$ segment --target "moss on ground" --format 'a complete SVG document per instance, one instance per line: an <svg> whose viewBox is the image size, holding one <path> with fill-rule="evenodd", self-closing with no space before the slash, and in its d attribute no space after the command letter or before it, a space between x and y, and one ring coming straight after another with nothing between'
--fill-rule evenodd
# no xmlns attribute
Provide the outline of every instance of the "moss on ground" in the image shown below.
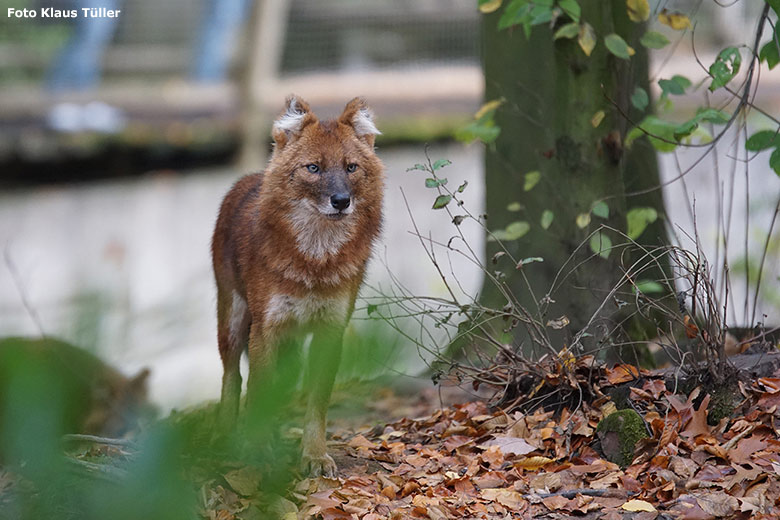
<svg viewBox="0 0 780 520"><path fill-rule="evenodd" d="M600 421L597 427L597 432L602 445L602 450L607 459L623 467L629 466L633 460L634 449L637 442L642 439L648 437L643 418L632 409L625 409L614 412Z"/></svg>

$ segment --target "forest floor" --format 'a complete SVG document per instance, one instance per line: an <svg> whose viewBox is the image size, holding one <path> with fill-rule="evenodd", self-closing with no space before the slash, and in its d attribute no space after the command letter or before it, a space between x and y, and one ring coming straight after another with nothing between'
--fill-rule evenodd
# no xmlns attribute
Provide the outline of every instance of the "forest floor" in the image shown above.
<svg viewBox="0 0 780 520"><path fill-rule="evenodd" d="M736 382L728 396L697 386L686 392L668 388L668 379L627 365L593 371L582 358L572 372L581 385L589 385L596 398L526 413L490 410L483 400L455 403L469 395L454 389L429 389L404 396L385 388L343 392L335 398L329 450L339 466L338 478L304 478L293 482L284 497L275 497L270 505L276 516L288 520L308 518L368 520L418 518L426 519L473 518L496 519L523 518L653 519L780 518L780 377L768 377ZM243 466L203 485L203 515L211 519L253 518L253 505L258 503L262 476ZM597 427L602 418L615 412L615 402L605 394L618 387L625 388L626 404L643 418L641 438L627 458L634 461L623 467L607 460L623 449L612 434ZM728 415L721 409L728 401L736 406ZM355 395L362 395L362 409L355 408Z"/></svg>
<svg viewBox="0 0 780 520"><path fill-rule="evenodd" d="M248 464L245 460L219 459L177 470L197 497L190 516L214 520L299 519L563 519L662 519L780 518L780 376L735 379L727 395L701 386L669 385L669 377L623 364L611 369L595 365L586 355L567 368L568 384L584 390L579 398L562 398L530 411L490 409L486 403L457 388L433 387L395 391L389 388L357 384L336 390L330 415L328 450L339 467L337 478L307 478L290 469L275 481L267 461ZM102 446L97 444L68 453L88 472L126 487L129 500L138 500L132 484L122 484L123 474L115 467L134 450L153 452L151 445ZM628 454L615 433L598 425L606 417L626 417L625 412L641 417L636 445ZM2 501L20 487L11 474L0 470L0 518L4 518ZM282 436L296 458L300 436L300 419L294 419ZM563 382L549 380L518 401L528 403L536 393L564 388ZM163 488L168 478L161 478L150 485ZM623 455L631 463L612 463ZM166 457L155 452L152 462ZM120 518L141 518L128 513Z"/></svg>

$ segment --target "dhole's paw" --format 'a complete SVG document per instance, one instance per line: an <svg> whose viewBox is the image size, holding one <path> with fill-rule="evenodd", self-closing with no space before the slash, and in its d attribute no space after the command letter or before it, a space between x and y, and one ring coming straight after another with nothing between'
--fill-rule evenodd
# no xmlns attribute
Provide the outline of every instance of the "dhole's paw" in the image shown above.
<svg viewBox="0 0 780 520"><path fill-rule="evenodd" d="M307 474L311 477L315 477L322 476L330 478L336 477L337 469L335 462L331 456L327 454L320 456L308 456L304 454L301 459L301 468L303 473Z"/></svg>

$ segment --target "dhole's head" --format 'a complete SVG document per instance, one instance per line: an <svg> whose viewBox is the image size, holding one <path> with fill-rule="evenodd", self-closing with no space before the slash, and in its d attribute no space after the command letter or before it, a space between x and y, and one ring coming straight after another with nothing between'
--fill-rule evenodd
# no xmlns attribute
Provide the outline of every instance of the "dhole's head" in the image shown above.
<svg viewBox="0 0 780 520"><path fill-rule="evenodd" d="M274 122L272 134L275 144L265 182L271 188L267 194L277 199L274 203L287 206L307 221L314 219L325 221L351 220L365 216L369 211L378 215L384 186L383 165L374 152L374 136L380 133L374 124L372 113L363 99L356 98L348 103L339 117L331 120L320 121L306 102L294 95L287 99L284 113Z"/></svg>

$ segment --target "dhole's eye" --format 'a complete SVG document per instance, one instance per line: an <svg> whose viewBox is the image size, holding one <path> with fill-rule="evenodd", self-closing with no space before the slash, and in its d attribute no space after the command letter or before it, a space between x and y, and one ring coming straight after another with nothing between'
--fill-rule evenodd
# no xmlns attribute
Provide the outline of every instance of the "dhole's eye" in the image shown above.
<svg viewBox="0 0 780 520"><path fill-rule="evenodd" d="M317 164L313 164L313 163L305 166L307 170L311 173L318 173L320 172L320 168Z"/></svg>
<svg viewBox="0 0 780 520"><path fill-rule="evenodd" d="M357 167L357 164L353 163L351 163L347 165L346 170L348 173L352 173L356 171Z"/></svg>

